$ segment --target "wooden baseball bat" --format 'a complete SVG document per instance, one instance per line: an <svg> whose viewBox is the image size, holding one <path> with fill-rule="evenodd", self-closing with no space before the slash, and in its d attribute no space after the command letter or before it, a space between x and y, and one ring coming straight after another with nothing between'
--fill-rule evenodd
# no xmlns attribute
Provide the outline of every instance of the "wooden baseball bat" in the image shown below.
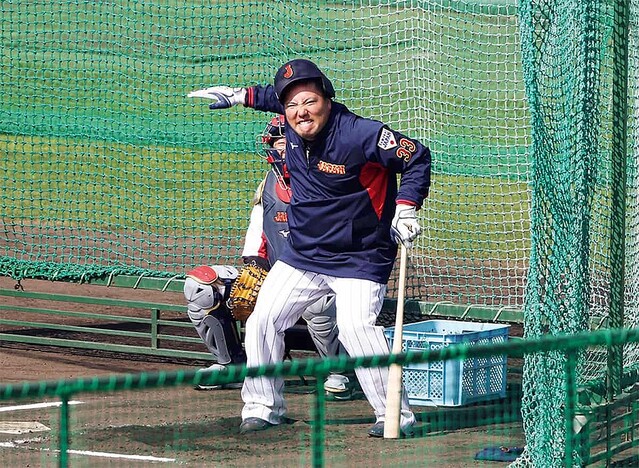
<svg viewBox="0 0 639 468"><path fill-rule="evenodd" d="M401 399L402 395L402 366L398 364L390 364L387 389L386 410L384 428L384 438L399 438L400 434ZM400 244L400 265L398 287L398 293L393 343L391 351L392 354L398 354L402 352L403 319L404 313L405 289L407 262L407 248L402 244Z"/></svg>

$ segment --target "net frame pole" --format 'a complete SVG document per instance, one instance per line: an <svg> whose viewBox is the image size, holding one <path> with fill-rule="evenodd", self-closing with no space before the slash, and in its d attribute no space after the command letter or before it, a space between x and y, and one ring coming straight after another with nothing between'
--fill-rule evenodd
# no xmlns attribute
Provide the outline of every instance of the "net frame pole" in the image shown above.
<svg viewBox="0 0 639 468"><path fill-rule="evenodd" d="M59 447L58 468L67 468L69 464L70 430L69 411L69 401L71 397L67 392L61 396L60 418L59 422L60 426L59 431L59 439L58 441Z"/></svg>
<svg viewBox="0 0 639 468"><path fill-rule="evenodd" d="M609 326L613 328L622 328L624 321L625 256L627 178L627 132L628 110L628 51L629 29L629 0L615 0L614 7L613 49L613 71L612 98L613 102L611 163L611 220L610 253L610 270L611 276ZM607 365L607 397L610 402L621 392L621 375L623 371L623 346L619 345L610 348Z"/></svg>

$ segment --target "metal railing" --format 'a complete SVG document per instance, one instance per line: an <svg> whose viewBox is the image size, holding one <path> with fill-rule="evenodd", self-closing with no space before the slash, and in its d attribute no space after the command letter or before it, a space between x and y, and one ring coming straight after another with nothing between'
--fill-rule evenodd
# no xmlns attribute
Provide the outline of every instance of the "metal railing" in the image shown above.
<svg viewBox="0 0 639 468"><path fill-rule="evenodd" d="M287 361L257 368L230 366L223 371L203 373L192 370L168 372L145 373L50 382L40 382L11 385L0 385L0 400L54 397L61 400L59 435L59 466L68 467L69 435L72 431L69 415L69 401L78 393L118 392L122 391L194 385L199 383L216 384L240 382L247 376L316 376L316 389L312 412L310 449L313 466L324 466L325 432L325 398L323 388L324 378L331 372L347 372L359 367L378 367L398 363L404 365L453 359L461 360L504 355L510 357L524 357L529 354L559 351L565 355L565 419L556 423L565 426L564 466L573 466L576 454L582 457L585 464L608 461L621 452L639 446L637 414L639 410L636 400L639 392L636 387L637 373L629 373L622 381L628 389L620 400L611 403L594 399L585 402L581 394L587 389L590 395L596 395L597 387L582 388L577 385L575 361L577 354L589 347L598 346L609 348L639 341L639 329L618 329L543 338L536 340L519 340L487 345L472 346L461 344L430 351L405 353L394 355L327 360L311 359ZM484 414L484 420L513 421L517 415L493 405L492 415L486 415L481 406L468 409L467 417L472 421ZM424 426L426 432L446 428L444 417ZM585 415L584 424L580 431L574 431L574 420L579 415ZM626 413L613 416L614 410L626 405ZM602 427L608 437L601 439Z"/></svg>

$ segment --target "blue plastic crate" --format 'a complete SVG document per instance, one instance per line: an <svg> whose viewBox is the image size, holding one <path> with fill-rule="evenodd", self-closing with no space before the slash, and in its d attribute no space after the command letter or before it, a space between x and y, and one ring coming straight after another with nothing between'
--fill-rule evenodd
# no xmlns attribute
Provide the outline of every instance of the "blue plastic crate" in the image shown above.
<svg viewBox="0 0 639 468"><path fill-rule="evenodd" d="M410 364L403 367L403 383L411 405L422 406L459 406L482 401L504 398L506 394L506 382L507 364L505 355ZM477 345L487 345L508 341L509 325L442 320L430 320L403 325L402 352L436 350L460 343L471 343ZM392 347L394 336L394 327L385 328L385 334Z"/></svg>

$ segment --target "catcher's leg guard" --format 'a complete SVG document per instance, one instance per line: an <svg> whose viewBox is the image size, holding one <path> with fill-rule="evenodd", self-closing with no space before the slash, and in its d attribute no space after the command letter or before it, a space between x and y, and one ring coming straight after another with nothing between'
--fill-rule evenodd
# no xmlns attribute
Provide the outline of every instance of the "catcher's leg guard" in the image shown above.
<svg viewBox="0 0 639 468"><path fill-rule="evenodd" d="M246 356L242 347L237 330L228 310L225 305L221 305L219 308L211 312L202 319L194 318L189 310L189 316L196 330L209 351L217 362L207 368L201 369L199 371L219 370L223 369L225 364L244 364L246 361ZM239 383L217 385L197 384L194 388L197 390L212 390L221 389L240 388L242 384Z"/></svg>
<svg viewBox="0 0 639 468"><path fill-rule="evenodd" d="M223 365L230 364L242 364L247 360L234 322L225 306L223 305L211 312L199 321L192 319L192 322L203 341L218 363Z"/></svg>
<svg viewBox="0 0 639 468"><path fill-rule="evenodd" d="M306 321L309 334L313 340L318 352L321 357L332 357L337 356L339 349L338 332L336 322L336 315L333 296L326 296L321 299L307 308L301 317Z"/></svg>
<svg viewBox="0 0 639 468"><path fill-rule="evenodd" d="M336 323L336 312L334 304L334 296L326 296L313 304L306 310L302 316L307 323L308 331L321 357L334 357L340 354L345 354L345 351L338 341L338 331ZM331 374L326 380L324 384L324 388L327 400L351 400L355 378L352 374L349 376L338 374Z"/></svg>
<svg viewBox="0 0 639 468"><path fill-rule="evenodd" d="M211 267L199 267L189 272L185 281L184 292L188 305L187 311L190 319L203 341L218 363L223 365L231 363L244 363L246 359L235 323L225 303L224 296L228 288L225 280L219 272L225 273L222 269L218 271Z"/></svg>

